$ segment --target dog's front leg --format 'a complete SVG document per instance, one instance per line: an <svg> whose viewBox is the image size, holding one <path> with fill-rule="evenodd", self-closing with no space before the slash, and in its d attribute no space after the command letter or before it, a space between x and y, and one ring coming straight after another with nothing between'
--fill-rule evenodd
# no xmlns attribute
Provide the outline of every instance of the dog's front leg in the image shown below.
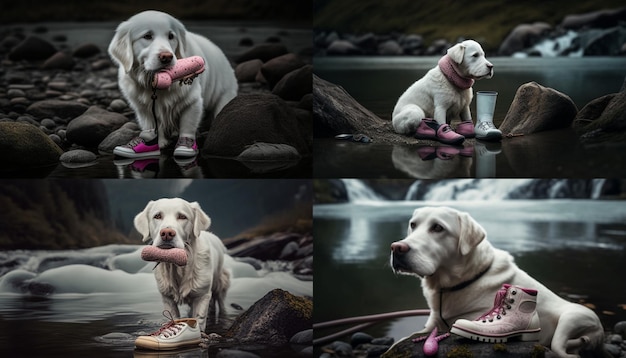
<svg viewBox="0 0 626 358"><path fill-rule="evenodd" d="M200 328L203 332L205 330L207 317L210 303L211 301L211 293L209 292L208 294L194 298L191 305L192 307L192 316L196 318L198 322Z"/></svg>
<svg viewBox="0 0 626 358"><path fill-rule="evenodd" d="M435 120L440 124L446 124L446 116L447 108L441 104L435 104L434 117Z"/></svg>
<svg viewBox="0 0 626 358"><path fill-rule="evenodd" d="M196 132L202 118L203 114L203 108L202 99L198 99L191 104L181 113L179 127L179 137L185 137L195 139L196 137Z"/></svg>
<svg viewBox="0 0 626 358"><path fill-rule="evenodd" d="M170 297L164 296L162 296L162 300L164 305L164 309L165 311L169 311L175 319L180 318L180 314L177 303Z"/></svg>
<svg viewBox="0 0 626 358"><path fill-rule="evenodd" d="M472 121L472 118L470 109L469 105L463 108L460 114L461 120L464 121Z"/></svg>

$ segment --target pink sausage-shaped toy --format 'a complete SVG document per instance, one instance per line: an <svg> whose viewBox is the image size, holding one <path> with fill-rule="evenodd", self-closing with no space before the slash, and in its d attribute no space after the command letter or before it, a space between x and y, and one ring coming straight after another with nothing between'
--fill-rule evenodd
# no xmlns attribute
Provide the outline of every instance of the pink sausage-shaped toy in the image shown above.
<svg viewBox="0 0 626 358"><path fill-rule="evenodd" d="M179 266L185 266L187 263L187 254L185 250L180 248L162 249L155 246L150 245L143 248L141 254L141 258L146 261L154 261L167 263L171 263L175 264Z"/></svg>
<svg viewBox="0 0 626 358"><path fill-rule="evenodd" d="M202 57L198 56L190 56L192 57L178 59L175 66L160 71L155 74L152 83L152 87L159 89L166 89L175 81L180 80L184 82L191 80L201 73L205 70L205 63Z"/></svg>

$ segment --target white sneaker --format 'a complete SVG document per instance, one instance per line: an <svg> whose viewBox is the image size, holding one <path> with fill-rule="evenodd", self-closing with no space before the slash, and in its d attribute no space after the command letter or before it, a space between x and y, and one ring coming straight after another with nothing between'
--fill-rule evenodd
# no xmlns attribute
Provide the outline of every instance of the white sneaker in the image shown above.
<svg viewBox="0 0 626 358"><path fill-rule="evenodd" d="M499 141L502 139L502 135L501 131L496 128L492 121L477 121L475 128L476 139L488 141Z"/></svg>
<svg viewBox="0 0 626 358"><path fill-rule="evenodd" d="M173 350L185 346L201 344L201 332L196 319L190 318L171 320L157 331L148 336L139 336L135 341L135 347L140 348L154 350Z"/></svg>

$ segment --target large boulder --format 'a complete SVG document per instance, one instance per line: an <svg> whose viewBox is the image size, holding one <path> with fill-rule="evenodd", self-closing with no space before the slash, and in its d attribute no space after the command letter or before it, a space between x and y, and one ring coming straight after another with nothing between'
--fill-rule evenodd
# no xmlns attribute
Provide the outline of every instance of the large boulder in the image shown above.
<svg viewBox="0 0 626 358"><path fill-rule="evenodd" d="M576 116L573 125L574 129L580 134L583 141L589 142L626 141L626 90L618 93L606 95L591 101L581 109L581 110Z"/></svg>
<svg viewBox="0 0 626 358"><path fill-rule="evenodd" d="M530 82L520 86L518 89L511 105L500 128L503 134L527 135L543 131L569 127L577 113L577 108L570 97L554 89L543 86L535 82Z"/></svg>
<svg viewBox="0 0 626 358"><path fill-rule="evenodd" d="M626 7L615 9L605 9L582 14L574 14L565 16L560 26L567 29L578 29L586 27L591 28L607 28L617 26L622 21L626 21Z"/></svg>
<svg viewBox="0 0 626 358"><path fill-rule="evenodd" d="M261 72L271 88L272 88L287 74L306 65L298 56L292 53L289 53L284 55L274 58L262 65Z"/></svg>
<svg viewBox="0 0 626 358"><path fill-rule="evenodd" d="M233 338L242 343L258 343L273 346L283 346L288 344L291 337L297 333L312 328L312 320L313 304L311 300L293 295L286 291L277 288L268 293L245 312L239 316L224 336Z"/></svg>
<svg viewBox="0 0 626 358"><path fill-rule="evenodd" d="M497 54L505 56L509 56L532 46L538 42L545 34L551 30L551 26L549 24L542 22L536 22L532 24L521 24L516 26L507 36L502 43Z"/></svg>
<svg viewBox="0 0 626 358"><path fill-rule="evenodd" d="M312 92L312 79L313 65L307 65L294 70L288 73L283 77L280 80L275 86L271 92L285 100L292 101L300 101L302 97Z"/></svg>
<svg viewBox="0 0 626 358"><path fill-rule="evenodd" d="M55 54L57 51L53 45L46 41L38 37L33 36L29 36L11 50L8 58L14 61L23 60L33 61L44 60Z"/></svg>
<svg viewBox="0 0 626 358"><path fill-rule="evenodd" d="M314 131L315 137L327 137L342 134L364 134L376 141L392 143L417 143L417 140L411 137L396 134L392 127L391 121L383 120L361 105L340 86L331 83L313 75L313 97Z"/></svg>
<svg viewBox="0 0 626 358"><path fill-rule="evenodd" d="M37 118L48 118L56 116L62 118L73 118L79 116L85 112L89 107L82 103L75 101L69 101L57 100L51 99L53 100L45 100L36 102L30 105L26 110L27 113Z"/></svg>
<svg viewBox="0 0 626 358"><path fill-rule="evenodd" d="M601 32L596 35L589 38L583 45L583 56L616 56L622 54L622 45L626 43L626 27L615 27L615 28L604 30L597 30Z"/></svg>
<svg viewBox="0 0 626 358"><path fill-rule="evenodd" d="M102 141L111 133L129 121L124 115L117 113L108 111L96 106L91 106L88 110L78 117L72 120L68 125L66 135L69 142L84 146L90 148L97 148Z"/></svg>
<svg viewBox="0 0 626 358"><path fill-rule="evenodd" d="M286 144L296 149L300 155L309 155L311 151L311 122L306 120L306 116L301 116L284 101L273 94L253 94L239 95L226 105L213 121L203 148L205 154L229 157L236 157L250 146L258 142L280 144Z"/></svg>
<svg viewBox="0 0 626 358"><path fill-rule="evenodd" d="M60 157L63 152L49 137L38 128L30 124L15 122L0 122L0 160L3 164L3 170L8 170L10 171L31 168L49 166L58 163Z"/></svg>

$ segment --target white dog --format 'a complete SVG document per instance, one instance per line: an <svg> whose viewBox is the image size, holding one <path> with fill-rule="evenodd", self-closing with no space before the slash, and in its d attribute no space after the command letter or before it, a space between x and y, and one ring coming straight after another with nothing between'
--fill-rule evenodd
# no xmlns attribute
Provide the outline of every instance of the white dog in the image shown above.
<svg viewBox="0 0 626 358"><path fill-rule="evenodd" d="M426 207L415 210L409 222L407 237L391 245L391 266L396 273L419 276L422 280L423 293L431 310L426 326L421 332L430 332L436 327L441 331L446 331L458 318L473 320L492 307L496 292L505 283L538 290L537 307L541 327L540 343L551 348L553 352L563 357L576 357L580 350L602 350L603 328L596 314L582 305L569 302L561 298L516 266L510 253L495 248L487 241L485 231L469 214L445 207Z"/></svg>
<svg viewBox="0 0 626 358"><path fill-rule="evenodd" d="M493 65L485 58L485 54L478 42L471 40L466 40L448 49L446 56L442 57L437 66L427 72L424 76L409 87L399 98L392 113L392 124L395 131L401 134L414 134L423 118L433 118L438 124L446 124L460 116L462 121L471 123L471 113L469 107L473 97L472 87L474 79L489 78L493 77Z"/></svg>
<svg viewBox="0 0 626 358"><path fill-rule="evenodd" d="M197 319L201 329L205 329L206 321L211 303L221 313L225 313L224 299L230 284L230 274L223 266L226 249L219 238L210 232L204 231L210 226L211 220L203 211L197 202L190 203L182 199L175 198L150 201L142 212L136 215L134 222L136 228L143 237L144 242L152 240L152 245L164 248L179 248L187 250L187 265L182 267L177 266L171 263L159 263L155 269L155 274L158 288L162 296L165 309L170 311L175 319L180 317L178 305L185 303L191 307L193 317Z"/></svg>
<svg viewBox="0 0 626 358"><path fill-rule="evenodd" d="M157 11L145 11L133 16L118 26L108 49L110 55L119 68L118 75L119 88L135 113L142 132L140 138L149 143L158 134L158 147L150 147L146 149L131 141L129 150L115 151L115 154L131 157L139 157L158 154L159 150L167 146L170 137L177 133L180 139L173 155L190 156L197 154L197 146L194 150L196 132L206 109L215 117L231 99L237 95L238 85L231 66L221 49L204 37L186 30L181 22L168 14ZM205 71L196 78L191 85L182 85L174 84L167 89L157 91L154 118L152 110L153 101L152 97L153 91L151 84L153 73L176 64L177 59L189 57L195 55L202 57L205 62ZM159 133L154 133L157 126Z"/></svg>

